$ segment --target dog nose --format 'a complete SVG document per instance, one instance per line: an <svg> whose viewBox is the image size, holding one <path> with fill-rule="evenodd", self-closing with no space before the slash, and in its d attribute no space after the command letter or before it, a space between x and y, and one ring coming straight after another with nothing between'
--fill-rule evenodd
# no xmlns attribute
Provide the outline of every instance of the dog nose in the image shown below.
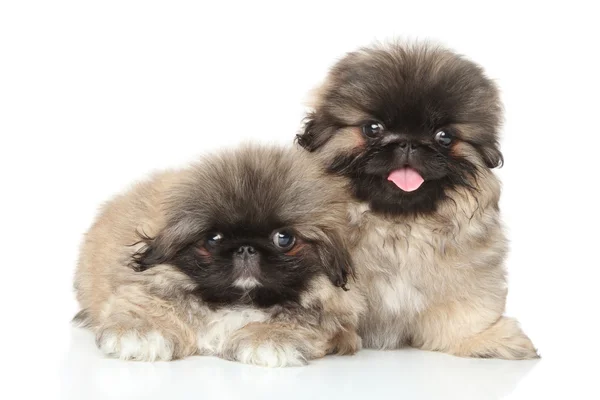
<svg viewBox="0 0 600 400"><path fill-rule="evenodd" d="M402 140L398 142L398 146L402 149L412 151L410 150L414 150L419 146L415 142L407 140Z"/></svg>
<svg viewBox="0 0 600 400"><path fill-rule="evenodd" d="M251 255L256 254L256 250L253 246L243 245L238 248L236 252L237 254L242 256L245 255Z"/></svg>

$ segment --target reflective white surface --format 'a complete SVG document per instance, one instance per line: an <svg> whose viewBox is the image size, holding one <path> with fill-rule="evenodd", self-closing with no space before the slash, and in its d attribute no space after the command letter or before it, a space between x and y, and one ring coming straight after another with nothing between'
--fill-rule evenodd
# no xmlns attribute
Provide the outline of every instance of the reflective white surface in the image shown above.
<svg viewBox="0 0 600 400"><path fill-rule="evenodd" d="M409 349L394 351L362 351L354 356L334 356L315 361L304 367L273 369L251 366L222 360L212 357L196 357L174 362L146 363L125 362L103 358L96 349L90 333L74 328L66 358L61 367L62 397L66 399L160 399L171 398L196 399L200 398L261 399L270 398L303 399L317 398L374 399L389 397L392 393L399 398L416 399L447 398L469 400L501 398L511 394L519 383L540 361L509 362L498 360L464 359L437 353Z"/></svg>

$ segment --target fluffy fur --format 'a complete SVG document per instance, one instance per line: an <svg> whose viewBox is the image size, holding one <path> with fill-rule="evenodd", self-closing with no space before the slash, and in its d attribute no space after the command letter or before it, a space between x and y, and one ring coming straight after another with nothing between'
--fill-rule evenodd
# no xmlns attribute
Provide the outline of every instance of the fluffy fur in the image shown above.
<svg viewBox="0 0 600 400"><path fill-rule="evenodd" d="M98 347L107 355L123 359L142 360L169 360L197 354L217 356L232 360L267 366L299 365L330 353L352 353L360 349L361 341L356 332L359 316L363 309L363 301L358 291L342 290L353 272L344 236L346 217L341 183L324 178L321 169L301 150L255 146L244 147L209 156L188 168L157 173L106 204L85 237L75 278L77 297L82 309L74 320L95 331ZM284 249L277 247L277 232L294 236L295 242Z"/></svg>
<svg viewBox="0 0 600 400"><path fill-rule="evenodd" d="M503 316L507 291L504 264L507 247L499 212L500 182L491 170L503 163L497 139L503 113L497 88L478 65L446 49L429 44L390 43L366 48L348 54L332 68L325 82L316 93L312 111L308 116L304 132L298 135L298 142L317 157L333 176L346 179L354 198L349 207L354 246L353 257L357 270L357 283L368 299L368 311L361 320L360 333L366 347L388 349L407 345L469 357L495 357L509 359L537 358L536 349L514 320ZM392 171L408 167L418 172L425 182L417 189L405 191L388 180Z"/></svg>

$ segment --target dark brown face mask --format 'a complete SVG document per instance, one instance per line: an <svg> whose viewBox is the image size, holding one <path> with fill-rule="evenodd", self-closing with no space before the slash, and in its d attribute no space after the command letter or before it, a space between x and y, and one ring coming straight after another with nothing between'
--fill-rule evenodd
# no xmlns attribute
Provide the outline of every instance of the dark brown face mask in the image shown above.
<svg viewBox="0 0 600 400"><path fill-rule="evenodd" d="M341 228L345 226L345 208L339 204L339 198L321 169L309 162L301 150L295 149L293 154L287 151L275 151L262 154L247 152L244 157L219 158L210 164L210 168L199 168L197 174L191 174L180 187L175 188L169 198L165 227L153 237L140 237L145 247L133 256L132 267L141 272L160 264L171 264L190 277L195 284L193 293L209 304L216 306L247 304L263 307L289 303L299 303L301 296L319 276L327 277L334 286L343 287L352 271L351 259L341 235Z"/></svg>
<svg viewBox="0 0 600 400"><path fill-rule="evenodd" d="M309 151L317 151L328 145L328 154L334 154L333 158L325 161L329 172L348 177L354 195L359 199L368 202L375 211L394 214L427 213L435 211L440 203L448 198L448 194L458 188L477 190L477 173L483 168L492 168L502 164L502 156L498 148L497 133L501 117L501 109L496 88L477 65L446 50L434 48L389 46L391 47L366 49L348 55L332 68L317 102L318 106L307 118L304 132L297 137L299 144ZM347 134L349 126L359 131L361 136L354 149L341 148L336 152L335 145L327 144L336 135Z"/></svg>

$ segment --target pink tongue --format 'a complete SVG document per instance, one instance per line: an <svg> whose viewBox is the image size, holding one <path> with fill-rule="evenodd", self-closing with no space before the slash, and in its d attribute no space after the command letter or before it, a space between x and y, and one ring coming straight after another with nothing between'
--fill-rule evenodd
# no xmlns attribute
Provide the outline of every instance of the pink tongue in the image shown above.
<svg viewBox="0 0 600 400"><path fill-rule="evenodd" d="M402 190L407 192L411 192L419 188L424 181L420 174L415 170L408 167L403 168L392 171L388 177L388 181L392 182Z"/></svg>

